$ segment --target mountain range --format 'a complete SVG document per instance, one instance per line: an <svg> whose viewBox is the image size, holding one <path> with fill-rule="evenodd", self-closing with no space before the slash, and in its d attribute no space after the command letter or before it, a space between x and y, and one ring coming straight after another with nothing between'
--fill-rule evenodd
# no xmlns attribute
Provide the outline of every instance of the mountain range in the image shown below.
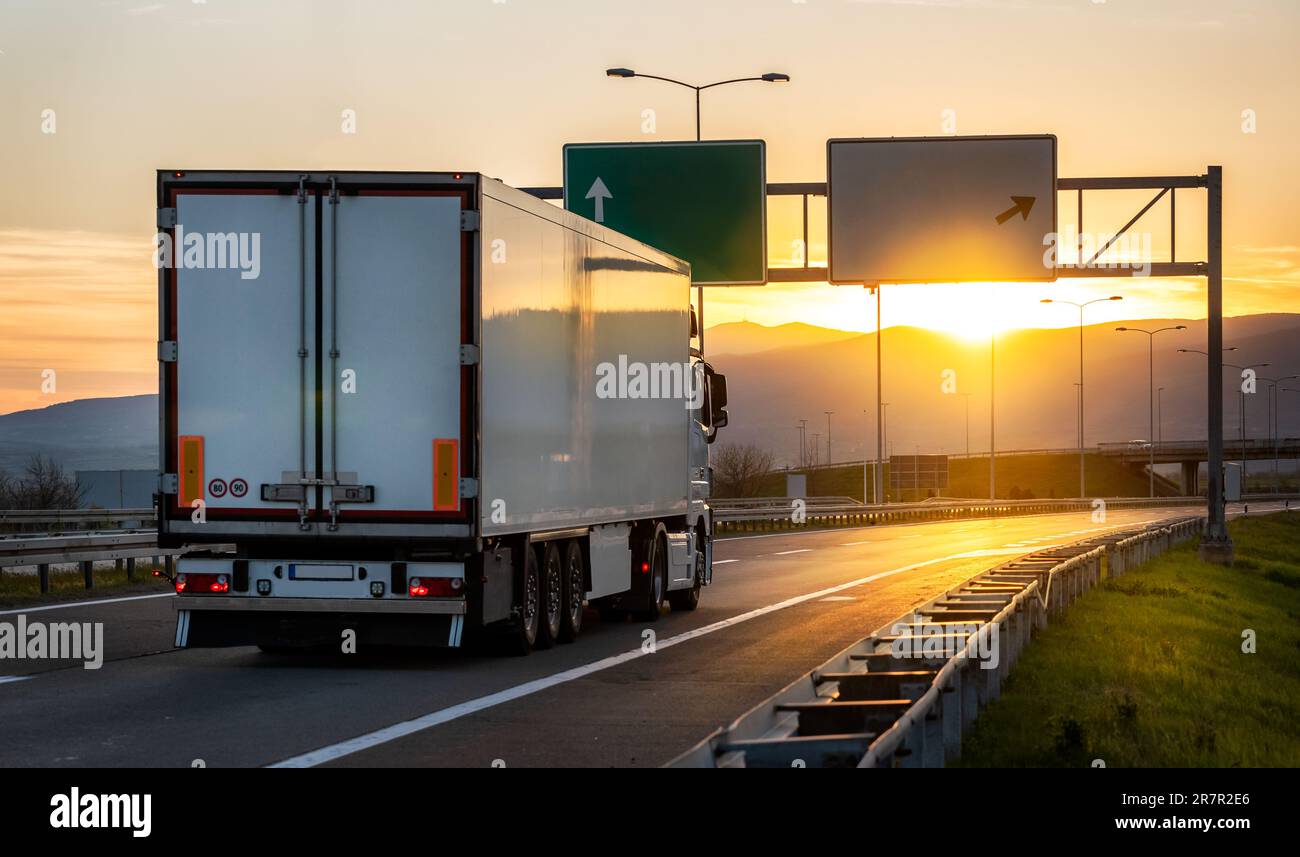
<svg viewBox="0 0 1300 857"><path fill-rule="evenodd" d="M771 451L778 465L799 463L798 420L806 420L807 460L827 461L827 411L831 411L829 452L835 461L860 460L869 448L874 454L875 336L794 323L772 327L744 322L718 325L706 330L707 359L728 376L730 421L722 440L756 444ZM1205 320L1148 319L1085 327L1085 442L1197 438L1205 437L1205 357L1176 349L1205 349ZM894 454L966 452L968 407L970 452L986 452L989 438L990 344L913 327L886 327L882 340L886 438ZM33 452L52 456L69 469L150 469L156 467L157 396L143 395L74 401L0 416L0 468L16 472ZM994 346L996 393L996 437L998 450L1075 448L1079 329L1019 329L998 335ZM1270 363L1258 375L1274 378L1300 373L1300 314L1267 314L1224 319L1224 343L1238 348L1226 360L1240 364ZM1180 324L1188 329L1160 334L1155 341L1155 385L1160 388L1160 425L1153 433L1148 418L1148 338L1113 330L1118 326L1152 329ZM1260 382L1256 394L1245 397L1247 436L1269 436L1269 386ZM1300 436L1300 393L1279 393L1279 434ZM1238 433L1239 396L1235 372L1225 371L1225 431L1232 437ZM1300 389L1300 381L1278 385Z"/></svg>

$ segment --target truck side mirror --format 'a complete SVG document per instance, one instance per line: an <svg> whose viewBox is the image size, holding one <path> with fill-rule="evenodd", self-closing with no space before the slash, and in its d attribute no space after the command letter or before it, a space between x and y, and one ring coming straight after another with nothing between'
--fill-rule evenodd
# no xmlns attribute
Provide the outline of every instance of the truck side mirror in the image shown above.
<svg viewBox="0 0 1300 857"><path fill-rule="evenodd" d="M726 411L727 401L727 389L725 375L713 371L709 366L707 370L709 385L710 423L713 429L725 427L728 423L728 415Z"/></svg>

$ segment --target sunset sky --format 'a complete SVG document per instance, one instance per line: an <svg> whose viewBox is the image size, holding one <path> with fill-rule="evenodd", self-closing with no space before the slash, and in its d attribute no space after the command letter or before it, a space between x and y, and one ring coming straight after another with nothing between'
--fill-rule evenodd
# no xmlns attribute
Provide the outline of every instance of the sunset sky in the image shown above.
<svg viewBox="0 0 1300 857"><path fill-rule="evenodd" d="M827 137L941 135L946 110L960 134L1055 133L1061 176L1191 174L1224 165L1226 313L1300 312L1299 168L1300 5L1293 0L735 0L439 0L432 2L2 0L0 18L0 413L78 398L156 391L153 174L156 168L479 170L516 185L559 185L564 142L691 139L695 121L691 92L654 81L606 79L610 65L700 82L781 70L793 76L790 84L741 84L704 93L704 137L766 139L768 181L823 181ZM1072 310L1039 304L1043 295L1078 300L1120 291L1127 300L1093 307L1088 320L1204 316L1204 281L1068 281L1050 285L891 286L884 292L884 325L922 325L969 337L987 335L990 327L1063 326L1078 322ZM861 331L876 325L863 289L812 284L711 290L706 305L708 325L742 319L771 325L795 321ZM1085 228L1113 232L1149 199L1147 191L1088 196ZM1204 193L1179 192L1179 258L1204 258ZM798 230L793 199L770 207L769 254L773 265L789 264ZM1154 258L1167 259L1169 206L1162 200L1137 227L1150 232ZM813 263L825 262L825 209L814 205L810 246ZM1061 227L1073 226L1073 196L1061 196ZM58 371L57 392L42 393L42 370ZM342 133L342 111L356 110L357 134ZM642 133L646 109L655 111L655 134Z"/></svg>

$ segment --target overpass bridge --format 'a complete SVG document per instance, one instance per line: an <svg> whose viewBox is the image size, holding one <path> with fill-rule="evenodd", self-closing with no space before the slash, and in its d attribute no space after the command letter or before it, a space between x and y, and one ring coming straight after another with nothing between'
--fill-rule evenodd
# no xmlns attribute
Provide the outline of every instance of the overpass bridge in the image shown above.
<svg viewBox="0 0 1300 857"><path fill-rule="evenodd" d="M1101 455L1118 459L1127 464L1146 464L1153 459L1156 464L1179 463L1182 469L1181 486L1185 496L1199 493L1197 483L1200 463L1208 460L1208 442L1202 439L1155 442L1135 441L1120 443L1099 443L1097 448ZM1254 439L1231 439L1225 438L1223 444L1223 460L1230 461L1300 459L1300 438Z"/></svg>

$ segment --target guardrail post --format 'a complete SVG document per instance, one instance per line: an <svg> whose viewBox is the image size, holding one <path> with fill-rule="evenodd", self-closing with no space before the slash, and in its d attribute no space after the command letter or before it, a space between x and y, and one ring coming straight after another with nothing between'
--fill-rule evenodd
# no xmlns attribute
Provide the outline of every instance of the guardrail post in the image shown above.
<svg viewBox="0 0 1300 857"><path fill-rule="evenodd" d="M954 760L960 757L963 724L962 695L963 670L954 670L948 686L941 690L940 704L943 733L944 761Z"/></svg>
<svg viewBox="0 0 1300 857"><path fill-rule="evenodd" d="M126 558L126 578L128 582L134 581L135 567L135 557Z"/></svg>
<svg viewBox="0 0 1300 857"><path fill-rule="evenodd" d="M89 590L93 588L93 561L86 560L80 563L81 568L83 575L85 589Z"/></svg>
<svg viewBox="0 0 1300 857"><path fill-rule="evenodd" d="M934 707L919 726L923 729L922 767L931 768L943 768L945 760L945 738L944 707L942 697L939 705Z"/></svg>
<svg viewBox="0 0 1300 857"><path fill-rule="evenodd" d="M115 572L123 572L123 559L119 558L115 560Z"/></svg>
<svg viewBox="0 0 1300 857"><path fill-rule="evenodd" d="M50 568L49 564L39 564L37 569L41 594L48 594L50 587Z"/></svg>
<svg viewBox="0 0 1300 857"><path fill-rule="evenodd" d="M175 559L173 555L169 554L164 557L166 575L170 578L174 577L175 567Z"/></svg>

